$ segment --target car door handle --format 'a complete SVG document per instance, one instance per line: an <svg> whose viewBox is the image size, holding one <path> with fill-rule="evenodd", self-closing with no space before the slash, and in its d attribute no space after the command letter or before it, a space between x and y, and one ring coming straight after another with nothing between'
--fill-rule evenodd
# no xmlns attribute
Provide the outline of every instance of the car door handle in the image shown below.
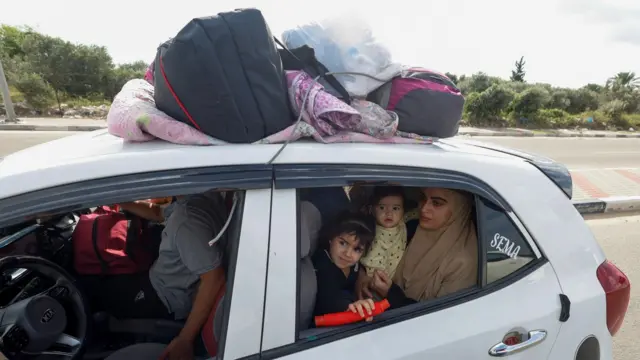
<svg viewBox="0 0 640 360"><path fill-rule="evenodd" d="M540 343L546 339L547 333L545 330L534 330L529 332L529 338L523 342L513 345L508 345L503 342L498 343L489 350L489 355L496 357L502 357L510 355L521 351L525 349Z"/></svg>

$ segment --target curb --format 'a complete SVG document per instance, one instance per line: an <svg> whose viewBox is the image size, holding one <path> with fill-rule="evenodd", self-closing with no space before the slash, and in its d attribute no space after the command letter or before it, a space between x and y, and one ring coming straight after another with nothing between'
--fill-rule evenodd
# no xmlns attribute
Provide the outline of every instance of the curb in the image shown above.
<svg viewBox="0 0 640 360"><path fill-rule="evenodd" d="M107 127L106 124L103 126L91 125L74 125L70 126L42 125L15 124L0 124L0 131L92 131L104 129Z"/></svg>
<svg viewBox="0 0 640 360"><path fill-rule="evenodd" d="M597 199L578 201L574 202L574 205L579 212L583 215L587 215L608 213L631 212L635 212L640 211L640 196L616 196L612 197L602 198Z"/></svg>
<svg viewBox="0 0 640 360"><path fill-rule="evenodd" d="M490 133L478 132L469 131L471 132L458 133L458 136L468 136L475 137L473 136L492 137L548 137L571 138L640 138L640 133L627 134L613 133L606 134L600 133L572 133L568 134L558 133L548 133L542 132L538 133L528 132L494 132Z"/></svg>

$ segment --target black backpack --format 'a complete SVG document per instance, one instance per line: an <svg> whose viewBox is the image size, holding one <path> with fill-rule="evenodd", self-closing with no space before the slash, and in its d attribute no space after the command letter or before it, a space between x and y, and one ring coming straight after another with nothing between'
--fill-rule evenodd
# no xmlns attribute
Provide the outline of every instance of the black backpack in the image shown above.
<svg viewBox="0 0 640 360"><path fill-rule="evenodd" d="M232 143L251 143L280 131L293 124L294 120L289 105L287 88L282 62L271 32L261 12L256 9L242 9L213 16L193 19L173 38L158 48L155 63L155 97L156 107L175 119L185 123L215 138Z"/></svg>

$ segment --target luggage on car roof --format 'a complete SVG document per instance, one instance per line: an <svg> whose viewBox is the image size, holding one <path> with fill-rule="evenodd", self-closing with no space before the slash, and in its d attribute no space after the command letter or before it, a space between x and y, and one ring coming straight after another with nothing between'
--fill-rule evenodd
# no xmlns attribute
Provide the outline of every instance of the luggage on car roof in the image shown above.
<svg viewBox="0 0 640 360"><path fill-rule="evenodd" d="M458 88L446 75L420 68L411 68L403 71L401 75L395 77L368 95L367 100L374 102L386 109L395 112L399 116L398 130L410 133L441 138L453 137L457 134L462 115L464 103L464 98Z"/></svg>
<svg viewBox="0 0 640 360"><path fill-rule="evenodd" d="M293 117L289 107L287 90L282 61L270 30L260 11L256 9L242 9L213 16L193 19L173 38L158 48L155 63L155 101L158 108L177 120L190 125L206 134L218 139L233 143L250 143L266 137L284 129L293 123Z"/></svg>

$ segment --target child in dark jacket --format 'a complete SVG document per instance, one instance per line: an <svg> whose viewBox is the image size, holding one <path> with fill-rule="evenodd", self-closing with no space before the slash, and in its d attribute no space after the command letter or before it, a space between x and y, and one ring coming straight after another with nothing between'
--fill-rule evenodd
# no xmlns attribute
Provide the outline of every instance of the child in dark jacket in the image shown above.
<svg viewBox="0 0 640 360"><path fill-rule="evenodd" d="M351 311L358 314L369 321L374 304L372 299L358 300L355 291L355 285L359 270L364 272L359 265L360 258L369 250L375 234L375 220L372 216L363 214L346 212L340 215L337 220L326 225L321 233L321 245L312 258L317 278L318 287L314 314L317 316L336 312Z"/></svg>

